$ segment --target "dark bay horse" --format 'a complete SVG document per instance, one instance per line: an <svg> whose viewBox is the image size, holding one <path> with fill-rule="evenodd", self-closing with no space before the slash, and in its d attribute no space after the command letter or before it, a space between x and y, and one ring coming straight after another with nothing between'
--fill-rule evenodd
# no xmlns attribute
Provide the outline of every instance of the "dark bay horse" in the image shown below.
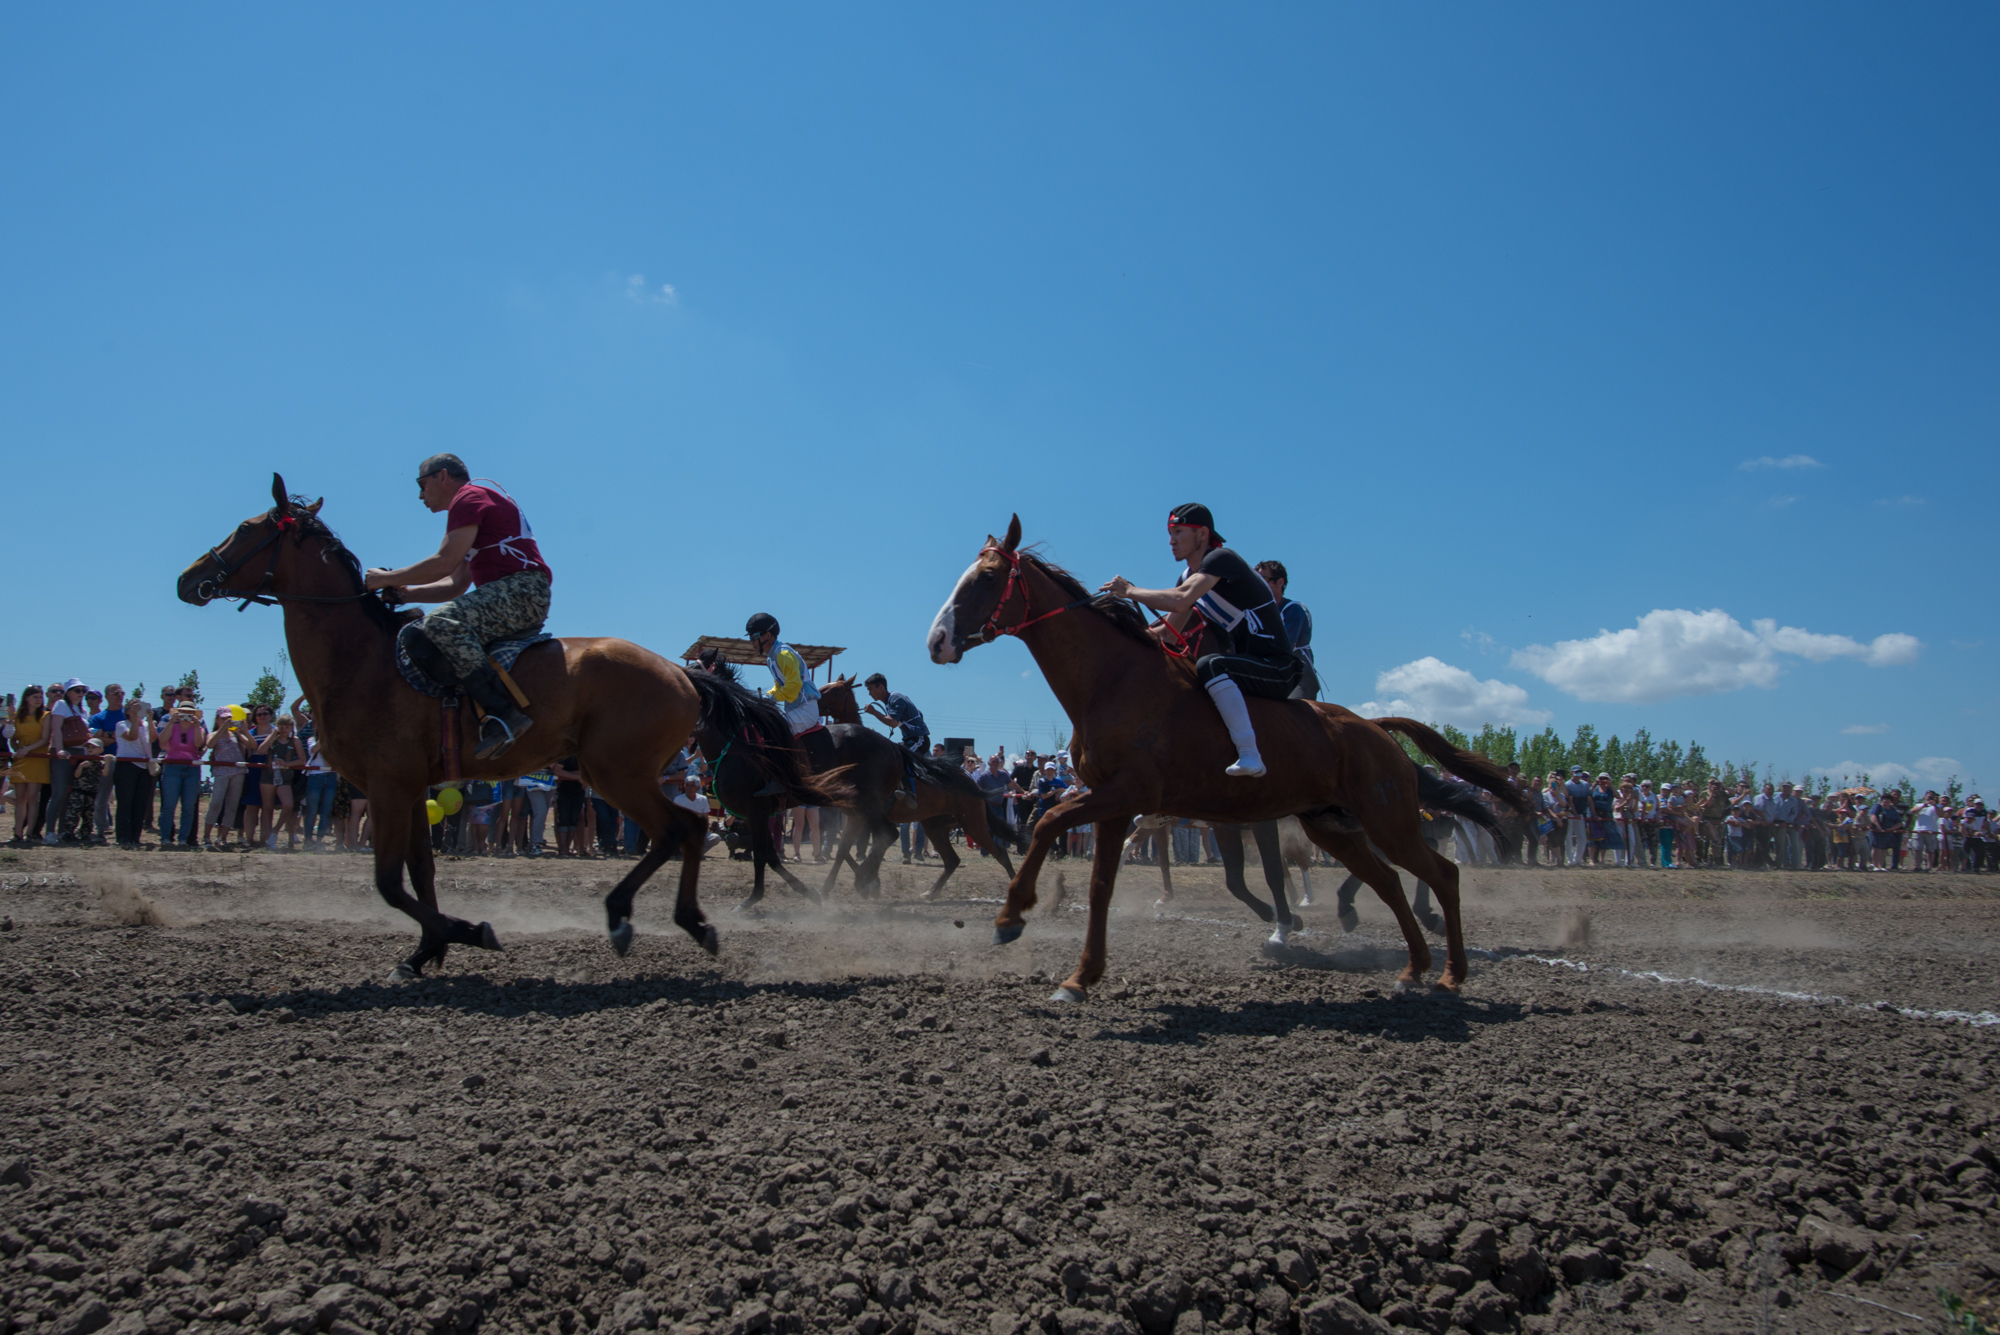
<svg viewBox="0 0 2000 1335"><path fill-rule="evenodd" d="M1022 528L1016 515L1003 540L990 537L943 605L927 636L932 661L947 664L1003 634L1016 634L1033 655L1073 725L1071 756L1089 790L1044 814L996 923L996 942L1017 939L1036 900L1034 882L1057 836L1086 820L1097 825L1086 944L1077 969L1055 994L1057 1000L1083 1000L1105 970L1107 914L1131 817L1148 812L1243 825L1296 814L1309 837L1375 890L1395 913L1411 954L1398 982L1417 983L1429 970L1431 955L1391 863L1409 870L1432 886L1446 917L1447 961L1439 985L1456 991L1468 973L1459 914L1457 868L1427 847L1420 833L1418 768L1389 733L1399 732L1449 769L1513 805L1521 800L1498 767L1454 748L1425 725L1406 719L1367 720L1339 706L1296 700L1249 700L1268 774L1252 780L1223 775L1236 752L1189 662L1166 653L1134 604L1089 594L1073 576L1019 547Z"/></svg>
<svg viewBox="0 0 2000 1335"><path fill-rule="evenodd" d="M893 740L864 728L853 690L852 674L822 687L821 711L836 722L827 731L841 735L840 747L859 761L853 771L855 796L827 884L829 892L843 858L854 868L857 890L865 894L879 893L880 866L900 824L918 823L940 855L942 870L922 898L933 901L962 862L949 840L953 828L964 829L969 843L992 853L1011 878L1016 872L1006 847L1016 830L1003 822L996 825L981 790L959 765L912 753ZM858 863L849 855L858 839L863 852Z"/></svg>
<svg viewBox="0 0 2000 1335"><path fill-rule="evenodd" d="M852 798L844 769L815 776L805 753L776 704L741 685L733 669L726 664L714 671L691 674L710 703L694 736L695 744L708 762L715 794L729 814L743 820L748 830L753 867L753 888L737 909L748 912L763 899L765 868L773 869L789 888L817 905L823 902L821 893L800 881L786 868L771 836L772 817L789 806L831 806Z"/></svg>
<svg viewBox="0 0 2000 1335"><path fill-rule="evenodd" d="M288 496L282 477L273 474L273 507L240 523L222 542L187 566L176 585L179 598L198 607L220 597L281 605L290 661L312 706L324 757L371 801L376 886L383 899L421 925L421 942L396 968L395 978L415 978L454 944L499 949L493 927L445 915L437 906L433 854L423 805L428 787L446 781L441 748L446 718L439 702L409 687L394 664L394 636L415 613L397 613L363 587L360 562L319 519L320 504ZM631 916L635 893L676 848L683 852L674 921L711 955L718 951L718 934L702 913L696 892L707 821L667 800L660 788L661 771L688 739L702 713L702 695L683 669L630 642L612 638L567 638L535 645L523 653L511 673L529 697L535 728L501 757L476 761L477 717L468 704L457 711L459 778L508 779L571 755L578 757L584 780L647 832L650 850L604 899L611 943L622 957L634 937ZM415 896L403 888L406 866Z"/></svg>

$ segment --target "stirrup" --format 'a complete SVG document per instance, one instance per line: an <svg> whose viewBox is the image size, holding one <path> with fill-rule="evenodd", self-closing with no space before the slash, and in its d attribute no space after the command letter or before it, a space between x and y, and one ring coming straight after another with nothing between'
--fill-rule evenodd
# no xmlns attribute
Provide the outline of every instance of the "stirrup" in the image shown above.
<svg viewBox="0 0 2000 1335"><path fill-rule="evenodd" d="M480 739L474 753L476 759L488 759L502 754L531 727L531 720L524 717L519 720L518 728L496 713L489 713L481 723ZM497 724L501 734L498 738L491 735L491 728Z"/></svg>
<svg viewBox="0 0 2000 1335"><path fill-rule="evenodd" d="M1225 774L1230 777L1260 777L1266 775L1267 769L1258 752L1253 749L1240 753L1237 761L1226 768Z"/></svg>

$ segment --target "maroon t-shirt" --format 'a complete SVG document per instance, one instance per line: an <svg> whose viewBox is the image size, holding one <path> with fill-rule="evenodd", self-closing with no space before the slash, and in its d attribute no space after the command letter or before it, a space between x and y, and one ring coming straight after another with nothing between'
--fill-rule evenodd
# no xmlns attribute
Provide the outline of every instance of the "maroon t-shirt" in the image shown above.
<svg viewBox="0 0 2000 1335"><path fill-rule="evenodd" d="M499 491L468 483L459 490L448 509L447 532L473 525L477 530L471 554L470 576L475 587L523 570L538 570L552 580L552 571L543 559L529 527L515 503Z"/></svg>

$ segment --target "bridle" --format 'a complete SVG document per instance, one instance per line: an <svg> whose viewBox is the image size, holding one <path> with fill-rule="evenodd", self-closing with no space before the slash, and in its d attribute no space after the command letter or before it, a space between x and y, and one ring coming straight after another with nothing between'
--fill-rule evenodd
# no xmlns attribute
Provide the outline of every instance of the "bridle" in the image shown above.
<svg viewBox="0 0 2000 1335"><path fill-rule="evenodd" d="M228 600L240 597L239 613L253 603L261 605L279 605L286 602L319 603L348 602L371 596L373 591L364 589L354 594L337 596L279 595L271 590L281 549L276 545L286 532L296 528L299 522L295 516L288 514L275 518L271 532L265 538L233 562L225 561L216 547L210 547L205 557L215 563L218 571L196 584L195 593L205 601L221 598ZM225 590L221 585L268 548L271 553L265 572L257 588L246 593L241 590Z"/></svg>
<svg viewBox="0 0 2000 1335"><path fill-rule="evenodd" d="M1009 575L1002 592L991 613L981 627L971 635L955 637L954 648L961 653L966 649L989 643L1001 635L1018 635L1028 627L1074 609L1085 606L1095 601L1096 595L1089 595L1034 616L1030 595L1021 575L1023 558L1018 552L994 544L982 549L981 556L994 552L1009 564ZM1000 614L1018 586L1023 604L1022 620L1007 626L1000 625Z"/></svg>
<svg viewBox="0 0 2000 1335"><path fill-rule="evenodd" d="M990 544L980 554L995 553L1009 563L1008 580L986 621L971 635L953 637L954 649L962 654L966 649L986 644L1003 635L1019 635L1026 628L1071 610L1092 604L1102 595L1088 595L1035 616L1026 584L1021 577L1023 558L1018 552ZM1162 617L1153 623L1162 627L1179 644L1178 649L1163 638L1159 641L1161 649L1170 657L1185 658L1192 656L1197 649L1200 633L1192 637L1183 635ZM1011 625L1000 625L1001 613L1018 585L1023 603L1023 619Z"/></svg>

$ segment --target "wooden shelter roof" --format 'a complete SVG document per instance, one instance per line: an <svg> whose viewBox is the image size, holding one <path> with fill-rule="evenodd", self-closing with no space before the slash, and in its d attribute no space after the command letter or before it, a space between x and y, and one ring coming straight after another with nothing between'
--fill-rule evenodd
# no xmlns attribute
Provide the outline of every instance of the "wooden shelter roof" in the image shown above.
<svg viewBox="0 0 2000 1335"><path fill-rule="evenodd" d="M715 648L723 661L741 665L763 665L767 659L754 649L746 638L701 636L683 653L683 660L690 662L698 658L703 649ZM836 655L846 651L844 647L821 646L787 642L800 656L808 670L813 670L827 663Z"/></svg>

